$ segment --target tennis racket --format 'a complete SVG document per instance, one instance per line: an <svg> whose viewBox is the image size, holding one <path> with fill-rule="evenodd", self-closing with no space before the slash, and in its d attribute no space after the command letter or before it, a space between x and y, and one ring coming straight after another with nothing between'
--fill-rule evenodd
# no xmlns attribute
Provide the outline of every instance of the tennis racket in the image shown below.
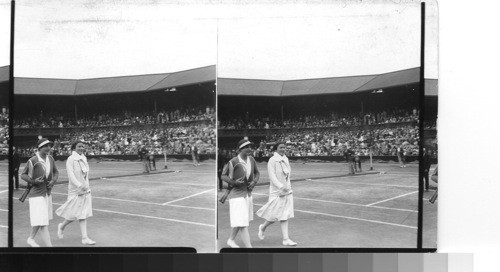
<svg viewBox="0 0 500 272"><path fill-rule="evenodd" d="M40 162L38 162L33 165L32 174L32 179L35 180L41 177L43 177L45 181L45 175L46 169L44 164ZM19 199L23 203L29 194L33 185L32 184L28 184L25 190Z"/></svg>
<svg viewBox="0 0 500 272"><path fill-rule="evenodd" d="M246 169L245 165L241 163L237 163L233 168L232 175L232 179L236 181L237 180L243 179L246 180ZM224 194L219 200L222 204L225 203L226 200L234 186L230 185L228 185L228 187L226 190Z"/></svg>
<svg viewBox="0 0 500 272"><path fill-rule="evenodd" d="M429 200L430 203L434 204L438 197L438 191L437 189Z"/></svg>

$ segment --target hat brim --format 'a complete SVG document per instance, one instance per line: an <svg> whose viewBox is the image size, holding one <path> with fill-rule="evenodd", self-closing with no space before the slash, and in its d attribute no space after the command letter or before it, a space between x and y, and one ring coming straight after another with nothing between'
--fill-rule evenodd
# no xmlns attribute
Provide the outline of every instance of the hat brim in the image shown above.
<svg viewBox="0 0 500 272"><path fill-rule="evenodd" d="M39 149L45 146L49 145L53 146L53 142L48 140L46 141L45 141L41 143L38 145L38 149Z"/></svg>
<svg viewBox="0 0 500 272"><path fill-rule="evenodd" d="M241 150L242 149L253 145L253 143L249 141L246 142L242 144L238 147L238 150Z"/></svg>

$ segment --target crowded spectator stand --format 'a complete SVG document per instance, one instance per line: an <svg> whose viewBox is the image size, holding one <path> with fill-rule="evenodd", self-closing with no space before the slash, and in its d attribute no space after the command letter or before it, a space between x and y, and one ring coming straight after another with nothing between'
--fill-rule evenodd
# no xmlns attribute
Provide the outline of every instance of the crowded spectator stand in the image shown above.
<svg viewBox="0 0 500 272"><path fill-rule="evenodd" d="M3 106L0 115L0 156L7 156L9 152L9 117L8 108L5 106Z"/></svg>
<svg viewBox="0 0 500 272"><path fill-rule="evenodd" d="M292 160L306 161L311 160L344 162L344 149L349 148L363 161L397 162L397 149L402 147L408 162L418 162L419 156L421 105L420 97L421 87L418 67L378 75L296 80L263 80L219 78L219 111L218 122L219 154L234 154L234 148L231 144L246 136L256 144L255 156L258 161L264 161L272 155L271 148L279 141L287 144L287 156ZM430 105L425 104L426 113L424 122L429 131L424 134L424 144L435 142L436 136L435 130L437 101L430 99ZM428 83L423 86L427 95ZM437 160L437 153L433 152L433 159Z"/></svg>
<svg viewBox="0 0 500 272"><path fill-rule="evenodd" d="M168 156L177 155L189 155L191 146L196 145L203 158L212 158L215 153L215 137L214 112L213 108L207 108L205 112L198 115L192 114L182 114L183 118L176 119L177 122L168 122L164 120L151 122L137 120L132 124L126 116L114 119L114 124L96 123L87 119L75 121L82 127L75 127L61 128L57 127L27 128L16 127L15 131L16 135L55 135L53 151L54 156L69 156L71 142L77 139L84 140L87 144L87 155L113 158L117 158L121 155L129 156L137 154L137 148L143 145L147 147L150 153L156 156L163 156L166 149ZM20 154L24 157L29 157L33 150L29 147L19 149ZM143 120L151 120L153 113L148 116L143 114Z"/></svg>
<svg viewBox="0 0 500 272"><path fill-rule="evenodd" d="M191 146L196 146L201 159L215 159L216 124L215 101L215 65L172 73L75 80L27 78L16 78L15 92L16 106L16 119L14 123L15 141L24 160L33 154L33 143L41 136L54 141L53 154L56 159L64 160L70 153L70 144L76 140L82 140L87 144L86 155L90 158L121 160L137 160L137 150L144 145L152 155L164 158L165 152L169 159L191 159Z"/></svg>

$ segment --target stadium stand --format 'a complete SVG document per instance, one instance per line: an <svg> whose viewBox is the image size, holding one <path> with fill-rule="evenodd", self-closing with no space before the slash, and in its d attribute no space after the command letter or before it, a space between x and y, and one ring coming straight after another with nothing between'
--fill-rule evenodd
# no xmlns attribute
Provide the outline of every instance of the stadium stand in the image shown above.
<svg viewBox="0 0 500 272"><path fill-rule="evenodd" d="M175 73L150 75L75 80L57 79L15 78L16 118L14 125L15 142L22 157L26 158L33 154L33 144L37 137L44 136L54 141L53 155L63 158L70 154L70 143L78 139L87 143L87 155L128 159L137 159L138 150L144 146L153 155L163 155L166 151L168 155L189 155L194 145L205 158L215 158L215 66L210 66Z"/></svg>
<svg viewBox="0 0 500 272"><path fill-rule="evenodd" d="M276 80L239 79L223 78L218 80L219 109L218 122L219 151L221 155L231 157L235 151L232 143L243 137L248 137L256 143L255 158L264 158L272 155L271 148L277 142L287 142L287 154L291 159L303 157L332 160L343 160L344 147L348 147L361 157L375 156L383 160L397 160L397 148L402 147L409 161L418 160L419 147L420 93L419 67L377 75L280 81ZM426 79L424 83L426 100L424 106L427 113L424 120L425 127L424 144L434 145L436 135L437 97L437 80Z"/></svg>

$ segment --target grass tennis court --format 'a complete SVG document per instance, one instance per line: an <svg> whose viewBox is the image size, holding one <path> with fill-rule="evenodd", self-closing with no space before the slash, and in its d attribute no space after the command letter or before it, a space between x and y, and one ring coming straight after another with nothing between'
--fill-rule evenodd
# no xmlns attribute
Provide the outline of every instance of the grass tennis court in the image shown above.
<svg viewBox="0 0 500 272"><path fill-rule="evenodd" d="M6 160L0 162L0 247L8 247L8 184L8 161Z"/></svg>
<svg viewBox="0 0 500 272"><path fill-rule="evenodd" d="M196 168L190 161L168 162L168 169L163 169L163 162L157 162L157 170L148 174L142 174L142 164L138 162L125 162L119 161L99 162L89 160L93 208L93 217L88 218L88 235L97 242L96 246L116 247L193 247L199 252L213 252L215 248L215 162L206 161ZM54 246L63 247L82 246L79 225L75 222L66 227L63 240L57 237L57 225L64 220L55 214L55 210L65 202L67 195L67 178L64 162L57 162L61 183L55 186L52 193L53 197L54 219L50 222L49 231ZM30 229L28 202L22 203L17 200L23 191L14 191L14 247L27 247L26 242ZM38 234L35 241L44 246ZM98 177L109 177L104 179L91 180Z"/></svg>
<svg viewBox="0 0 500 272"><path fill-rule="evenodd" d="M344 247L371 248L417 248L418 200L418 164L410 164L401 169L397 163L374 163L374 171L366 171L367 165L363 164L363 173L352 176L346 175L348 172L346 163L336 163L314 162L309 163L291 162L294 198L295 218L290 219L289 224L290 238L298 243L298 247L340 248ZM260 182L266 185L256 187L253 192L254 208L254 218L249 227L250 236L253 247L268 247L281 248L281 229L278 222L267 228L264 241L260 241L257 236L258 227L264 220L255 215L256 211L267 202L269 189L266 163L259 163L258 167L261 174ZM425 200L424 205L423 235L424 247L436 247L436 216L437 206ZM218 204L218 249L224 247L231 231L229 223L229 203ZM424 199L429 199L434 191L424 192ZM236 241L238 245L244 246L238 235Z"/></svg>

